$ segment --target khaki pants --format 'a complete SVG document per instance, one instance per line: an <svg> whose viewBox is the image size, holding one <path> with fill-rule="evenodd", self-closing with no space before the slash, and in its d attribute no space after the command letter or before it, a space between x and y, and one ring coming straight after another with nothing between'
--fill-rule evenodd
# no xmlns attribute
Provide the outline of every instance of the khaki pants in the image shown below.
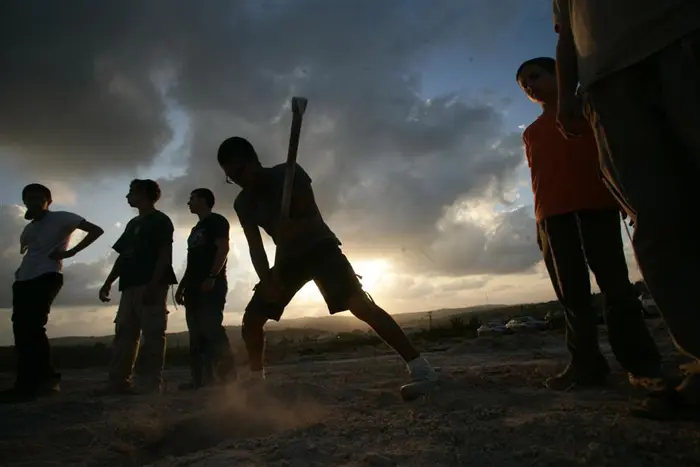
<svg viewBox="0 0 700 467"><path fill-rule="evenodd" d="M110 383L118 387L131 386L136 359L139 354L139 374L144 378L143 384L150 388L159 388L162 383L162 372L164 364L166 345L167 313L167 297L168 287L164 286L158 289L155 298L155 304L143 305L145 286L139 286L125 289L122 293L115 321L115 334L112 346L112 358L110 363L109 372ZM139 352L140 339L144 340Z"/></svg>
<svg viewBox="0 0 700 467"><path fill-rule="evenodd" d="M700 31L696 31L641 62L614 74L593 85L586 93L587 113L596 135L601 155L601 167L606 180L636 224L633 246L642 274L679 349L696 359L700 359L700 295L697 290L700 283L700 242L694 226L698 210L697 189L700 183Z"/></svg>

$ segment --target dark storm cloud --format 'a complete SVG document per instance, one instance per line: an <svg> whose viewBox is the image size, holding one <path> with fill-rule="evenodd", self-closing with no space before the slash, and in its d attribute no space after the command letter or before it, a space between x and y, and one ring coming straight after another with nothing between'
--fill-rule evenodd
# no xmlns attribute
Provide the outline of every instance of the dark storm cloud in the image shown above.
<svg viewBox="0 0 700 467"><path fill-rule="evenodd" d="M136 2L96 2L81 0L66 3L47 0L25 2L4 2L0 19L0 61L3 71L0 75L0 143L14 149L16 164L29 170L59 173L91 173L148 162L159 146L168 140L170 131L164 120L162 100L150 76L155 44L146 42L144 50L137 47L145 31L136 14L145 9Z"/></svg>
<svg viewBox="0 0 700 467"><path fill-rule="evenodd" d="M517 270L517 264L492 266L490 256L513 246L508 235L493 236L479 226L435 229L445 210L458 199L502 196L522 158L518 135L503 134L501 110L489 104L468 101L449 93L426 100L421 94L420 67L426 57L451 46L454 53L493 46L516 15L519 2L399 0L191 1L75 1L63 4L48 1L14 2L0 18L0 52L5 71L0 77L0 144L15 148L13 162L35 170L63 174L104 176L116 170L130 170L150 162L170 136L162 92L188 115L190 129L185 139L190 158L185 176L161 182L165 195L161 205L179 220L190 190L203 185L215 189L219 211L228 210L236 190L224 184L213 154L221 140L235 133L250 138L267 164L283 162L291 118L287 105L292 95L305 95L310 101L301 143L300 161L313 177L319 205L347 248L360 254L389 249L420 250L450 243L445 235L465 235L464 243L474 245L464 252L463 267L450 263L460 258L438 259L436 269L449 274L474 270L480 265L494 271ZM530 267L529 256L519 268Z"/></svg>

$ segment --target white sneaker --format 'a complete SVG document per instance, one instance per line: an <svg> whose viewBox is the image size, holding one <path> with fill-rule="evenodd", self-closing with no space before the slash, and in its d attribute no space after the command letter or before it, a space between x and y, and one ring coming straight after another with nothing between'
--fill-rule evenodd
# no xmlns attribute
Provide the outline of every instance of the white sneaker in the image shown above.
<svg viewBox="0 0 700 467"><path fill-rule="evenodd" d="M404 401L412 401L427 395L435 389L439 380L438 375L434 368L428 363L426 359L422 357L418 357L407 364L409 370L411 381L401 387L400 392Z"/></svg>

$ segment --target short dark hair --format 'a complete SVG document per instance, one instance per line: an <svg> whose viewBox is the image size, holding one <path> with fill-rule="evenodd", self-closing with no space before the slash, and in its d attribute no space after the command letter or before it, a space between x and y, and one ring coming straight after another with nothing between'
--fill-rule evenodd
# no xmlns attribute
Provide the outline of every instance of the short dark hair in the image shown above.
<svg viewBox="0 0 700 467"><path fill-rule="evenodd" d="M141 191L147 196L149 200L155 203L160 199L161 195L161 191L158 183L151 179L135 179L130 182L130 187Z"/></svg>
<svg viewBox="0 0 700 467"><path fill-rule="evenodd" d="M546 71L551 74L556 74L556 59L549 57L539 57L530 59L522 63L517 70L516 75L516 81L520 81L520 75L525 67L531 65L538 66Z"/></svg>
<svg viewBox="0 0 700 467"><path fill-rule="evenodd" d="M24 199L28 194L32 193L36 193L40 194L44 197L46 201L52 201L52 194L49 188L41 184L37 183L32 183L25 186L22 191L22 198Z"/></svg>
<svg viewBox="0 0 700 467"><path fill-rule="evenodd" d="M207 205L210 209L214 207L215 203L215 197L213 193L210 189L206 188L197 188L191 192L191 194L203 199Z"/></svg>
<svg viewBox="0 0 700 467"><path fill-rule="evenodd" d="M227 139L222 142L218 149L217 157L219 164L223 163L234 158L238 158L250 162L259 162L258 156L252 144L246 139L241 137L235 136Z"/></svg>

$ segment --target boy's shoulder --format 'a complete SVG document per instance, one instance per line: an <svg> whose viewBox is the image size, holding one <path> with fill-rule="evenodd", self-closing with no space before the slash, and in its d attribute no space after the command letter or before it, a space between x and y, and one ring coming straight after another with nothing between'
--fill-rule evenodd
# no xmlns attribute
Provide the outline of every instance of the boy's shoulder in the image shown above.
<svg viewBox="0 0 700 467"><path fill-rule="evenodd" d="M77 214L70 211L60 210L58 211L49 211L48 213L49 219L53 219L55 221L79 221L83 220L83 217Z"/></svg>
<svg viewBox="0 0 700 467"><path fill-rule="evenodd" d="M225 224L228 225L229 223L228 219L224 216L222 214L216 213L212 213L210 217L212 221L213 222L221 224Z"/></svg>
<svg viewBox="0 0 700 467"><path fill-rule="evenodd" d="M233 204L234 210L239 216L247 214L252 207L253 201L250 192L244 188L239 193L235 198Z"/></svg>
<svg viewBox="0 0 700 467"><path fill-rule="evenodd" d="M286 176L287 167L287 163L282 163L270 167L266 169L268 171L268 175L272 178L278 183L283 183ZM299 163L295 163L295 180L297 179L304 180L310 182L311 178L305 170Z"/></svg>
<svg viewBox="0 0 700 467"><path fill-rule="evenodd" d="M162 211L158 210L157 209L154 213L153 220L161 225L166 226L170 226L174 227L174 225L171 219L167 214Z"/></svg>

